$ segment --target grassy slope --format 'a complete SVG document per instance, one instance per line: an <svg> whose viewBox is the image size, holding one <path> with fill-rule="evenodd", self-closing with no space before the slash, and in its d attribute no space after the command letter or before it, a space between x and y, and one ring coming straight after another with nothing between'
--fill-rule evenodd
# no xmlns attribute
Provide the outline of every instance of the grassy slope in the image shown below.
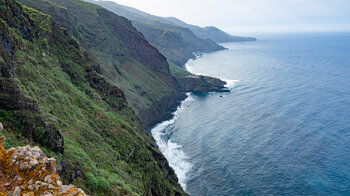
<svg viewBox="0 0 350 196"><path fill-rule="evenodd" d="M9 95L0 93L0 103L5 103L0 112L0 119L4 124L6 128L2 134L7 136L7 147L28 144L40 144L48 156L53 156L57 158L64 172L65 181L71 180L77 185L93 195L122 195L126 194L137 195L158 195L183 193L165 159L156 148L154 142L143 129L138 119L129 107L124 104L123 96L104 99L104 90L110 93L108 89L114 85L103 78L98 71L98 64L89 58L74 38L70 36L66 30L61 28L48 16L29 8L22 8L12 0L0 0L0 24L2 41L0 48L1 55L0 62L1 75L0 82L10 88L15 85L20 89L19 96L23 96L39 108L38 110L29 110L25 108L7 108L5 104ZM64 154L50 148L43 140L43 127L36 128L32 137L26 136L26 132L36 126L35 122L27 121L27 118L32 120L40 119L62 131L64 138ZM94 74L94 78L104 81L108 88L100 83L91 83L88 74ZM26 112L27 116L17 115ZM118 104L123 106L120 108L115 108ZM37 115L35 119L31 115ZM23 121L28 122L24 126Z"/></svg>
<svg viewBox="0 0 350 196"><path fill-rule="evenodd" d="M161 116L162 111L157 104L167 97L178 96L174 93L175 87L174 79L170 76L170 72L165 58L159 53L157 49L150 45L144 38L132 25L127 19L118 16L98 6L77 0L67 0L63 1L57 0L27 0L21 2L42 12L52 15L57 22L69 30L74 36L102 66L103 74L113 83L120 86L126 94L128 101L140 116L141 120L145 126L154 123L156 119L149 119L148 116Z"/></svg>

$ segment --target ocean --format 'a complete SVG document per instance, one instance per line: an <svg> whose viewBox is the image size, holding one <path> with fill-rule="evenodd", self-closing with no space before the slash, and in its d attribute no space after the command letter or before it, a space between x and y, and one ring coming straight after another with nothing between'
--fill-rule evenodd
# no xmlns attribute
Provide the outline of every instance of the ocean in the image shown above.
<svg viewBox="0 0 350 196"><path fill-rule="evenodd" d="M350 195L350 33L297 33L295 34L273 34L260 36L256 42L236 43L226 43L222 44L227 50L204 54L201 58L189 61L186 65L187 69L194 73L217 77L227 81L231 92L227 93L189 94L175 113L173 119L158 124L151 131L159 147L179 177L179 181L188 193L194 196L231 195Z"/></svg>

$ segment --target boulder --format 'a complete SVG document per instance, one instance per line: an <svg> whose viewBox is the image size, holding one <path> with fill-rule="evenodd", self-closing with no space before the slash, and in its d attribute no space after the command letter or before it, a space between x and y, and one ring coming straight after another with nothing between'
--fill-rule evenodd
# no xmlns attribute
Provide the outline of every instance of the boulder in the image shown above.
<svg viewBox="0 0 350 196"><path fill-rule="evenodd" d="M29 146L13 148L5 150L2 144L4 137L0 137L0 195L23 195L27 194L32 195L71 195L73 196L78 195L82 196L86 195L82 190L72 185L63 185L60 177L56 171L56 162L54 158L48 158L39 147L32 148Z"/></svg>

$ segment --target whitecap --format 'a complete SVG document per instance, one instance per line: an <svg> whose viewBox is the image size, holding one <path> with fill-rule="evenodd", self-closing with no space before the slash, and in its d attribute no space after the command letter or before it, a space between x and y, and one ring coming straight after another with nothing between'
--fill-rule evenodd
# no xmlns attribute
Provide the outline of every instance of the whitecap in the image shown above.
<svg viewBox="0 0 350 196"><path fill-rule="evenodd" d="M221 79L226 82L226 83L225 87L229 89L230 90L236 87L237 85L237 83L241 82L238 80L233 80L225 79Z"/></svg>
<svg viewBox="0 0 350 196"><path fill-rule="evenodd" d="M194 59L189 59L185 64L184 66L187 71L193 73L193 69L190 65L193 60Z"/></svg>

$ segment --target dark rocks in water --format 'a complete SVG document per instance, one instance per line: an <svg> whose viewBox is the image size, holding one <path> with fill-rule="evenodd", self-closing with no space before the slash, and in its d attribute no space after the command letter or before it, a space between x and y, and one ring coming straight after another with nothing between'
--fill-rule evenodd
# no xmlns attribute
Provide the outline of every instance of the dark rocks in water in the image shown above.
<svg viewBox="0 0 350 196"><path fill-rule="evenodd" d="M186 92L200 93L217 92L231 92L223 85L226 85L226 82L216 78L205 76L189 75L183 78L178 78L177 80L180 87L181 91Z"/></svg>

